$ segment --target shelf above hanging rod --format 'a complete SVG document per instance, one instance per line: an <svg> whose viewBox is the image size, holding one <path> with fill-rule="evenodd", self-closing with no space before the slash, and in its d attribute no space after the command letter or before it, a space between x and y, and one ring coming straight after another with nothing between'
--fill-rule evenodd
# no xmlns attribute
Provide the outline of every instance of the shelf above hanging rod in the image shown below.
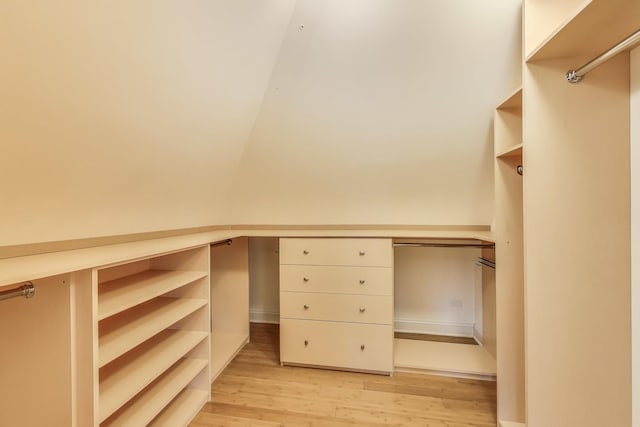
<svg viewBox="0 0 640 427"><path fill-rule="evenodd" d="M20 287L11 290L5 291L0 292L0 301L12 298L19 297L23 297L27 299L35 296L35 287L32 282L27 282Z"/></svg>
<svg viewBox="0 0 640 427"><path fill-rule="evenodd" d="M578 69L568 71L565 76L566 80L570 83L579 83L584 77L588 73L603 63L607 61L623 51L631 49L635 44L640 43L640 30L625 39L621 42L604 53L600 55Z"/></svg>
<svg viewBox="0 0 640 427"><path fill-rule="evenodd" d="M394 243L393 246L396 247L426 247L449 248L495 248L495 244L491 243L484 244L480 243L476 244L472 243Z"/></svg>

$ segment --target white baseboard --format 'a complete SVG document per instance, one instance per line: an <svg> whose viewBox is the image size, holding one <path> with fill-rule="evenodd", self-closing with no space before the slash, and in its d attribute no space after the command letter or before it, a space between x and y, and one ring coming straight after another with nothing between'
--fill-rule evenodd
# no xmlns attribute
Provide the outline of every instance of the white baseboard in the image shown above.
<svg viewBox="0 0 640 427"><path fill-rule="evenodd" d="M522 423L509 421L505 421L499 420L498 424L499 426L500 427L526 427L526 424Z"/></svg>
<svg viewBox="0 0 640 427"><path fill-rule="evenodd" d="M418 333L427 334L452 336L467 337L474 337L474 324L470 323L458 323L423 321L404 319L395 319L394 326L396 332Z"/></svg>
<svg viewBox="0 0 640 427"><path fill-rule="evenodd" d="M254 310L250 310L250 322L256 323L260 323L279 324L279 312L263 311Z"/></svg>
<svg viewBox="0 0 640 427"><path fill-rule="evenodd" d="M473 337L479 345L483 345L484 340L483 338L483 334L474 327L473 330Z"/></svg>

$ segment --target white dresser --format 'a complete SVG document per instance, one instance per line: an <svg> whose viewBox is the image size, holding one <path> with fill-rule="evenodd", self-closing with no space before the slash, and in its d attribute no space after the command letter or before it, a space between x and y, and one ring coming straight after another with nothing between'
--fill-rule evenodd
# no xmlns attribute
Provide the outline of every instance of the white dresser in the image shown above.
<svg viewBox="0 0 640 427"><path fill-rule="evenodd" d="M391 239L311 238L281 238L280 243L280 355L282 364L307 365L363 371L389 373L393 372L393 248Z"/></svg>

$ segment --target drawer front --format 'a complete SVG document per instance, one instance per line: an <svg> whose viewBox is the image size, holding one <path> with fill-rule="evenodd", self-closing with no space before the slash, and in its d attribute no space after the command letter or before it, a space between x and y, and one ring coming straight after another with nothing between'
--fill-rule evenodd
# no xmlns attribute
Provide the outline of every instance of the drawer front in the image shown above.
<svg viewBox="0 0 640 427"><path fill-rule="evenodd" d="M282 363L291 363L372 371L393 372L393 326L328 322L302 320L282 319L280 325L280 337L281 359Z"/></svg>
<svg viewBox="0 0 640 427"><path fill-rule="evenodd" d="M280 264L317 265L371 266L388 267L393 267L393 249L391 239L375 239L317 238L281 238L280 243Z"/></svg>
<svg viewBox="0 0 640 427"><path fill-rule="evenodd" d="M393 317L393 300L391 296L354 295L313 293L280 292L280 318L337 321L382 324L391 325Z"/></svg>
<svg viewBox="0 0 640 427"><path fill-rule="evenodd" d="M373 295L393 295L393 269L388 267L364 267L326 266L280 265L280 291L339 293Z"/></svg>

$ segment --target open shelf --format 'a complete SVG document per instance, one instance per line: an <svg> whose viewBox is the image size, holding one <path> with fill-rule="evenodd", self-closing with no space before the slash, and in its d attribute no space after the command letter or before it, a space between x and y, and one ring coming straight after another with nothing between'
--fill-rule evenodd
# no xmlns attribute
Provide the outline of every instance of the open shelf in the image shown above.
<svg viewBox="0 0 640 427"><path fill-rule="evenodd" d="M394 345L394 365L398 371L419 371L434 372L456 376L478 378L492 378L496 376L496 361L483 346L476 345L403 339L394 339Z"/></svg>
<svg viewBox="0 0 640 427"><path fill-rule="evenodd" d="M518 109L522 109L522 88L520 87L513 92L510 96L497 107L498 110Z"/></svg>
<svg viewBox="0 0 640 427"><path fill-rule="evenodd" d="M207 361L202 359L182 359L155 381L141 393L130 401L120 410L102 424L102 426L107 426L146 425L164 409L207 365Z"/></svg>
<svg viewBox="0 0 640 427"><path fill-rule="evenodd" d="M98 300L98 320L101 320L176 289L207 276L207 273L199 271L179 271L149 270L140 273L100 284Z"/></svg>
<svg viewBox="0 0 640 427"><path fill-rule="evenodd" d="M249 334L238 334L215 332L211 336L211 352L212 356L211 373L211 381L213 382L220 373L232 360L249 340Z"/></svg>
<svg viewBox="0 0 640 427"><path fill-rule="evenodd" d="M515 158L519 157L522 158L522 153L523 145L519 144L512 147L508 148L501 152L496 155L496 158Z"/></svg>
<svg viewBox="0 0 640 427"><path fill-rule="evenodd" d="M525 5L526 13L534 16L525 23L526 39L530 41L526 54L526 62L566 57L583 56L594 57L606 51L640 28L640 2L633 0L600 0L563 2L555 1L528 0ZM547 28L537 28L549 22L556 22L557 27L547 29L545 38L540 35ZM553 20L546 19L549 15L553 15ZM577 67L584 64L576 64ZM573 9L567 10L568 6Z"/></svg>
<svg viewBox="0 0 640 427"><path fill-rule="evenodd" d="M123 357L116 360L100 370L99 404L99 421L102 422L159 376L179 359L201 342L209 335L205 332L170 330L165 330L128 353Z"/></svg>
<svg viewBox="0 0 640 427"><path fill-rule="evenodd" d="M183 298L156 298L130 310L104 320L99 325L100 330L99 349L99 368L103 366L180 320L202 307L207 306L207 300Z"/></svg>
<svg viewBox="0 0 640 427"><path fill-rule="evenodd" d="M200 409L208 401L208 395L206 391L191 389L184 389L160 415L149 424L149 426L164 426L168 427L183 426L187 425L195 416Z"/></svg>

